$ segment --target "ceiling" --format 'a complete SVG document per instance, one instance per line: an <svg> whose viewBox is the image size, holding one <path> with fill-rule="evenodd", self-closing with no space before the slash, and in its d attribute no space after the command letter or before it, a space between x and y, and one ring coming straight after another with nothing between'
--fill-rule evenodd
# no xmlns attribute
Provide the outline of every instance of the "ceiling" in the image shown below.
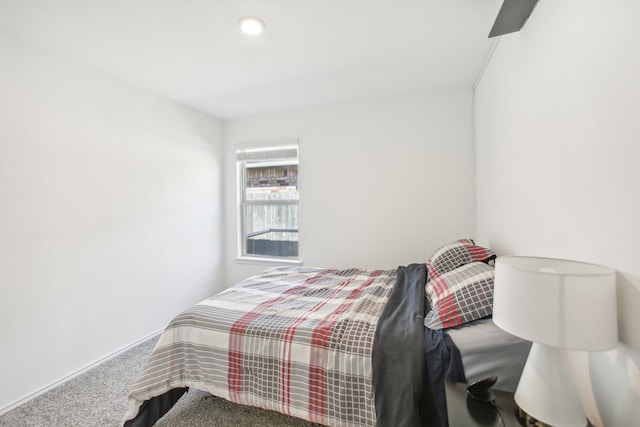
<svg viewBox="0 0 640 427"><path fill-rule="evenodd" d="M123 81L222 119L226 119L427 91L473 86L493 43L487 37L501 4L502 0L0 0L0 32L36 43ZM259 17L267 23L266 34L257 38L246 37L238 31L237 20L246 15Z"/></svg>

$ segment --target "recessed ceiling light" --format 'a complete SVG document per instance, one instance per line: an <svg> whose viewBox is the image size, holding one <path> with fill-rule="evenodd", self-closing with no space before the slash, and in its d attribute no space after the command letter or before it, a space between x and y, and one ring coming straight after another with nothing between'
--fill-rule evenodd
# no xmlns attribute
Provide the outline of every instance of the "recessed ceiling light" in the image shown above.
<svg viewBox="0 0 640 427"><path fill-rule="evenodd" d="M266 27L266 24L261 20L257 18L253 17L244 17L239 20L239 26L242 32L248 35L253 36L261 35Z"/></svg>

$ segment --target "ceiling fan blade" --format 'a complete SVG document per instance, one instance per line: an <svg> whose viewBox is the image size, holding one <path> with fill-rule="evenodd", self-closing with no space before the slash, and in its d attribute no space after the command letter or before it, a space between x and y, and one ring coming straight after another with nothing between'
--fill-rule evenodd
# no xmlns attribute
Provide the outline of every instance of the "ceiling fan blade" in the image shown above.
<svg viewBox="0 0 640 427"><path fill-rule="evenodd" d="M504 0L490 33L488 38L490 38L518 31L522 28L537 4L538 0Z"/></svg>

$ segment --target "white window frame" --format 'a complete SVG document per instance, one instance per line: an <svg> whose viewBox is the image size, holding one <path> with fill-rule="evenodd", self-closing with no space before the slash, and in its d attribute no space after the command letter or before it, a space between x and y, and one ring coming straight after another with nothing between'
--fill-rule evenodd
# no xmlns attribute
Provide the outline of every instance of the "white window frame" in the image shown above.
<svg viewBox="0 0 640 427"><path fill-rule="evenodd" d="M254 201L245 200L245 191L246 165L247 161L239 158L241 152L250 153L256 153L275 150L290 149L296 148L297 152L297 159L296 163L299 169L300 147L297 139L282 140L270 141L237 145L235 150L236 156L237 205L237 253L236 260L238 263L255 264L273 264L302 265L300 254L300 211L299 194L300 188L298 175L298 199L286 200L271 200L267 203L258 200ZM250 254L246 254L246 227L245 210L246 206L263 204L276 205L298 205L298 257L293 257ZM265 161L264 164L282 165L283 164L291 164L291 161Z"/></svg>

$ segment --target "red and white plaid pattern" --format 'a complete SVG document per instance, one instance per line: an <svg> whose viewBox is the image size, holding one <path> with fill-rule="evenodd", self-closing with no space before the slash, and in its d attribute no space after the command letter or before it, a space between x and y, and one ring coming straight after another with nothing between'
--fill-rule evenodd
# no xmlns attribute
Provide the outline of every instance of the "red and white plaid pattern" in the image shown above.
<svg viewBox="0 0 640 427"><path fill-rule="evenodd" d="M466 264L476 261L487 262L496 258L496 254L490 249L475 245L474 241L470 239L461 239L441 247L427 260L428 275L431 280L439 276Z"/></svg>
<svg viewBox="0 0 640 427"><path fill-rule="evenodd" d="M273 410L328 426L374 426L376 421L373 395L371 353L376 326L396 279L396 270L374 271L279 267L250 278L197 305L176 317L165 330L144 369L130 392L130 408L124 420L134 418L143 402L177 387L193 387L234 402Z"/></svg>
<svg viewBox="0 0 640 427"><path fill-rule="evenodd" d="M427 283L425 290L431 309L425 317L424 325L431 329L440 329L454 327L492 314L494 282L495 271L494 267L482 262L473 262L441 275Z"/></svg>

